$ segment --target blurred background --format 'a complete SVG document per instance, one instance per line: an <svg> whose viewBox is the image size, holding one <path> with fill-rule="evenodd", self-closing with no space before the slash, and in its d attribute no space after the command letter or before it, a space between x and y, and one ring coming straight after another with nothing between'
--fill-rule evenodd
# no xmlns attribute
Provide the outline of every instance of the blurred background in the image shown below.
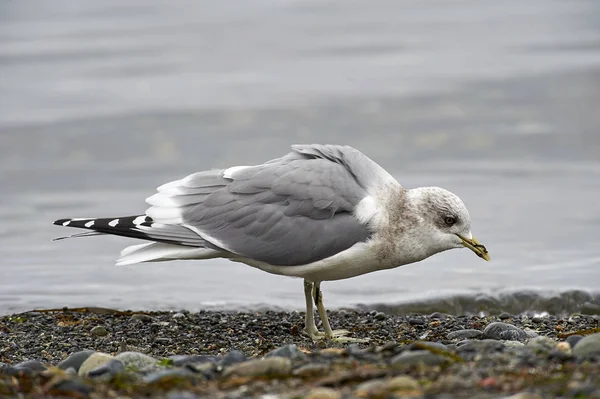
<svg viewBox="0 0 600 399"><path fill-rule="evenodd" d="M213 309L304 308L302 282L221 260L173 262L114 267L119 250L138 241L107 236L52 242L53 238L79 232L51 225L55 219L66 217L109 217L141 213L157 186L201 169L258 163L283 155L293 143L334 143L354 145L389 171L405 186L439 185L459 194L471 211L474 234L488 247L493 261L487 264L468 251L449 251L416 264L323 285L327 308L359 306L399 311L420 306L455 312L489 310L497 305L512 311L599 309L600 272L600 4L597 0L469 1L348 0L160 1L155 0L121 1L20 0L0 2L0 315L40 307L104 306L125 309Z"/></svg>

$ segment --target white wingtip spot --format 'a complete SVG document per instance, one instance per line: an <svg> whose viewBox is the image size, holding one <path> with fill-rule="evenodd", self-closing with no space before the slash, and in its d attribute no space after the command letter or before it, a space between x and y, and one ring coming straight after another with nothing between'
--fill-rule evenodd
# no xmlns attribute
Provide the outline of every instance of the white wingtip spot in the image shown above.
<svg viewBox="0 0 600 399"><path fill-rule="evenodd" d="M71 220L69 220L62 223L63 226L68 226L70 224Z"/></svg>
<svg viewBox="0 0 600 399"><path fill-rule="evenodd" d="M135 225L139 225L145 222L146 218L146 216L139 216L133 220L133 224Z"/></svg>
<svg viewBox="0 0 600 399"><path fill-rule="evenodd" d="M107 224L111 227L116 227L119 222L119 219L115 219L111 221Z"/></svg>
<svg viewBox="0 0 600 399"><path fill-rule="evenodd" d="M88 228L92 227L94 225L95 221L93 220L91 221L90 221L84 224L85 227Z"/></svg>

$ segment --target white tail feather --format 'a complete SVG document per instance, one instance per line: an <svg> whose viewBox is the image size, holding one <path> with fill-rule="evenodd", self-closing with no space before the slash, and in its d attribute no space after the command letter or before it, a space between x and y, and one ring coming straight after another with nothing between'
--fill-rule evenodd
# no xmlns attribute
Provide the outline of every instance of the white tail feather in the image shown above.
<svg viewBox="0 0 600 399"><path fill-rule="evenodd" d="M222 252L215 250L204 248L162 243L156 242L130 246L121 251L121 255L115 265L122 266L146 262L150 262L167 261L181 259L207 259L221 256Z"/></svg>

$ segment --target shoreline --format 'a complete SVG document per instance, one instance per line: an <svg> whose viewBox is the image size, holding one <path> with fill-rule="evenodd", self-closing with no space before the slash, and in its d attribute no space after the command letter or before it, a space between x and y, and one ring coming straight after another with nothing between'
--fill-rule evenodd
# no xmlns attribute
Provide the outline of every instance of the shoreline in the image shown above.
<svg viewBox="0 0 600 399"><path fill-rule="evenodd" d="M370 338L370 342L357 344L313 342L302 334L304 312L262 312L207 311L134 312L97 308L88 308L24 313L0 317L0 397L24 394L28 396L124 397L213 398L238 397L258 398L267 394L272 398L391 398L400 396L438 398L502 398L525 392L533 394L519 398L574 397L600 397L600 316L575 314L562 318L550 315L536 316L501 314L494 316L453 316L444 313L392 315L377 311L338 310L328 312L332 328L347 328L355 338Z"/></svg>

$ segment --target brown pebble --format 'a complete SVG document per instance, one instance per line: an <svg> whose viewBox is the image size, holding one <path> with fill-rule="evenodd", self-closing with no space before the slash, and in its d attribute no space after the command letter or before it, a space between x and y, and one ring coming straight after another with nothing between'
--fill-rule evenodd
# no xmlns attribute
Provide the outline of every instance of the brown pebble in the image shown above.
<svg viewBox="0 0 600 399"><path fill-rule="evenodd" d="M342 397L341 393L333 389L329 388L316 388L312 390L311 390L305 398L308 399L341 399Z"/></svg>
<svg viewBox="0 0 600 399"><path fill-rule="evenodd" d="M283 357L274 356L268 358L251 360L233 365L226 369L222 376L226 377L231 375L244 376L248 377L253 376L282 376L289 375L292 370L292 365L291 360Z"/></svg>

